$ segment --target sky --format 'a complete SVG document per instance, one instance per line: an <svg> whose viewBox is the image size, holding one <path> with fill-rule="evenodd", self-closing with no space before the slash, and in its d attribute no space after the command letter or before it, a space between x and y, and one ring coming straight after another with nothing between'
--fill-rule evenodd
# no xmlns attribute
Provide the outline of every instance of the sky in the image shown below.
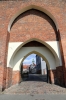
<svg viewBox="0 0 66 100"><path fill-rule="evenodd" d="M23 62L24 65L28 65L32 64L32 62L33 58L35 62L34 62L36 65L36 54L32 54L27 57L26 58Z"/></svg>

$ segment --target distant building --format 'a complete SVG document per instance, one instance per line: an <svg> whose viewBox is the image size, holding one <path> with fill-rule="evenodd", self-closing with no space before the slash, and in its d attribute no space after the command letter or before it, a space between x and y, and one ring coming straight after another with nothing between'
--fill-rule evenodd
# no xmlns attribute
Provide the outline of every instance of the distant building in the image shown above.
<svg viewBox="0 0 66 100"><path fill-rule="evenodd" d="M41 60L40 56L36 55L36 70L38 74L41 74Z"/></svg>
<svg viewBox="0 0 66 100"><path fill-rule="evenodd" d="M41 57L41 71L42 75L43 75L47 74L47 70L46 63Z"/></svg>
<svg viewBox="0 0 66 100"><path fill-rule="evenodd" d="M23 65L23 73L29 72L29 65Z"/></svg>
<svg viewBox="0 0 66 100"><path fill-rule="evenodd" d="M47 74L46 67L46 63L40 56L36 55L36 67L37 73L42 74L42 75Z"/></svg>
<svg viewBox="0 0 66 100"><path fill-rule="evenodd" d="M35 66L36 68L36 64L33 62L35 62L33 58L32 63L29 68L29 72L32 73L36 73Z"/></svg>

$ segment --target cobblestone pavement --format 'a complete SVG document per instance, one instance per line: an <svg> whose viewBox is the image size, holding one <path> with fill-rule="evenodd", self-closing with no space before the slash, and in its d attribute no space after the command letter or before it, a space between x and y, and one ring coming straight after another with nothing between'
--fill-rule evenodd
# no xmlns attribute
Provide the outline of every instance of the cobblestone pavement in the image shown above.
<svg viewBox="0 0 66 100"><path fill-rule="evenodd" d="M49 83L45 82L43 80L41 81L41 78L39 76L35 76L37 78L37 81L35 80L32 81L32 80L31 81L29 80L30 78L28 78L28 80L21 82L20 84L17 85L15 85L7 89L4 91L4 94L30 94L30 95L34 95L34 94L42 94L43 95L43 94L66 94L66 88L64 88L53 84L49 84ZM39 81L40 78L40 81ZM32 76L33 77L33 76ZM34 78L33 78L34 79Z"/></svg>

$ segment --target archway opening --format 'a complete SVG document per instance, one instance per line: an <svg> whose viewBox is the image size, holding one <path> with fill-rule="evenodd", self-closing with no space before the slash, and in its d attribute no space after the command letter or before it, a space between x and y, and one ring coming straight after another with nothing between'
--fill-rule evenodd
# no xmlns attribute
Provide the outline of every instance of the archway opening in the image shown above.
<svg viewBox="0 0 66 100"><path fill-rule="evenodd" d="M38 81L49 82L48 69L46 61L43 59L44 58L35 53L33 53L31 54L22 60L21 65L21 71L20 69L21 79L23 81Z"/></svg>
<svg viewBox="0 0 66 100"><path fill-rule="evenodd" d="M21 42L17 44L18 43L11 43L9 44L8 59L7 66L8 66L13 69L12 76L12 80L11 80L13 85L14 85L21 82L22 78L21 80L21 73L20 75L21 71L21 67L22 63L26 57L27 57L31 54L33 54L33 53L38 55L43 58L46 63L48 69L47 72L48 70L47 76L50 78L47 78L47 82L48 80L49 82L54 84L57 79L58 81L57 74L56 75L57 71L56 69L59 65L61 69L61 63L62 65L61 59L59 55L60 55L59 43L57 42L52 41L54 42L52 42L48 41L50 42L45 42L35 38L33 38L23 43Z"/></svg>
<svg viewBox="0 0 66 100"><path fill-rule="evenodd" d="M49 46L49 44L45 42L41 42L36 39L31 39L33 40L30 40L23 44L25 45L23 45L20 43L16 49L15 50L15 51L11 57L10 62L9 60L9 65L11 65L13 69L12 82L14 84L21 82L21 78L19 77L21 77L20 72L21 74L20 70L21 72L21 67L22 63L26 57L27 57L31 54L33 54L33 53L38 55L43 58L46 63L48 70L48 74L47 75L49 78L50 83L55 83L56 78L57 80L56 73L56 67L59 66L60 62L58 61L60 61L57 54L59 54L52 48L53 46L51 42ZM56 44L58 43L53 42L56 47L58 46ZM13 78L15 78L15 74L17 78L17 80ZM15 44L17 43L13 44L13 45L17 45ZM49 47L51 47L51 51L50 48ZM12 47L12 44L11 45ZM48 82L48 79L47 80Z"/></svg>

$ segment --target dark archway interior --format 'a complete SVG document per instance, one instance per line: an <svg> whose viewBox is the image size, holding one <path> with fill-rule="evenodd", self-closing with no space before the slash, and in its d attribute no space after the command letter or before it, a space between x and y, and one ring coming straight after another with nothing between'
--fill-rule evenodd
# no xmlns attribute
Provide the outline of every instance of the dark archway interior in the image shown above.
<svg viewBox="0 0 66 100"><path fill-rule="evenodd" d="M24 45L23 47L45 47L45 45L37 41L33 40L34 41L31 41Z"/></svg>

